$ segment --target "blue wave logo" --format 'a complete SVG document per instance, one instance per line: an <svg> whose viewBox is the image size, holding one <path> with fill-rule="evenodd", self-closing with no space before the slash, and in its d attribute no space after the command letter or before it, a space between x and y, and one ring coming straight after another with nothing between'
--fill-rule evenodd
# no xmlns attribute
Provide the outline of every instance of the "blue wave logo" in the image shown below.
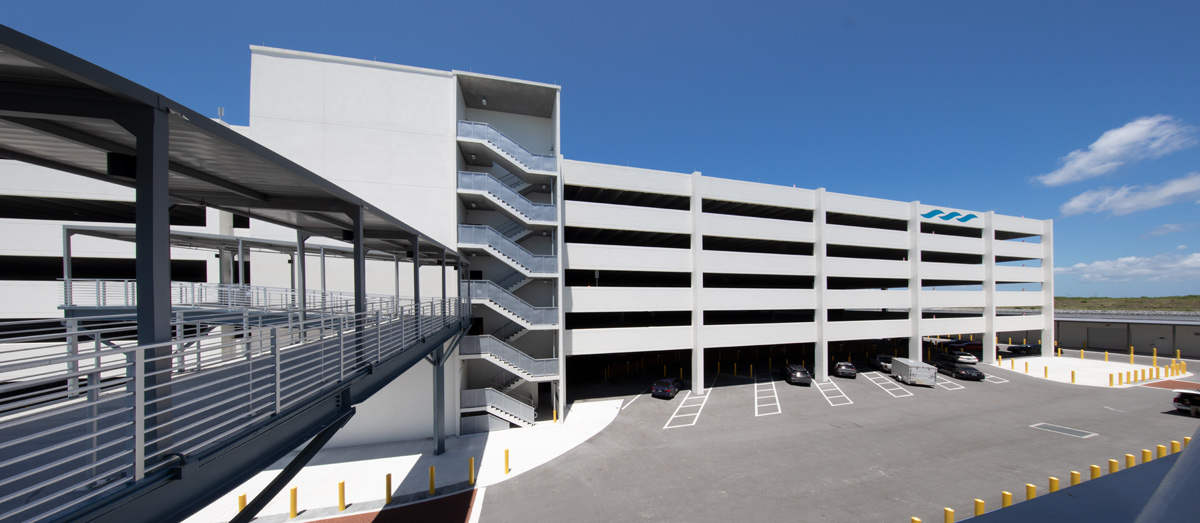
<svg viewBox="0 0 1200 523"><path fill-rule="evenodd" d="M944 211L936 209L921 215L923 217L927 219L937 217L945 221L949 221L953 219L957 219L957 221L965 223L973 219L978 218L978 216L974 214L970 214L962 215L961 213L955 212L944 213Z"/></svg>

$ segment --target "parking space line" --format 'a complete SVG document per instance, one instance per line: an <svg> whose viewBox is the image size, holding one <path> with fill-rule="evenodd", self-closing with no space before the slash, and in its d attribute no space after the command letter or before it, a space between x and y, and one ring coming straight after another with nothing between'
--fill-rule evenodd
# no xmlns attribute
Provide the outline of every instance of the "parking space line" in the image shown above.
<svg viewBox="0 0 1200 523"><path fill-rule="evenodd" d="M960 384L954 382L941 377L939 374L937 378L936 384L941 387L947 390L958 390L966 388Z"/></svg>
<svg viewBox="0 0 1200 523"><path fill-rule="evenodd" d="M663 428L664 429L692 426L696 424L703 409L715 386L716 378L714 377L708 388L703 396L692 396L691 390L689 390ZM689 409L696 408L695 412L679 413L685 408ZM672 424L678 417L682 420L677 424ZM690 418L690 422L687 422L687 418Z"/></svg>
<svg viewBox="0 0 1200 523"><path fill-rule="evenodd" d="M894 397L897 398L913 396L914 394L894 381L877 372L873 371L860 374L866 377L872 382Z"/></svg>
<svg viewBox="0 0 1200 523"><path fill-rule="evenodd" d="M781 414L781 408L774 379L771 379L771 372L767 371L767 380L764 382L760 382L756 374L755 379L755 417L778 414Z"/></svg>
<svg viewBox="0 0 1200 523"><path fill-rule="evenodd" d="M637 399L645 394L649 389L649 387L640 393L636 395L623 405L620 410L623 410L633 403Z"/></svg>
<svg viewBox="0 0 1200 523"><path fill-rule="evenodd" d="M998 384L1004 383L1008 383L1009 380L992 375L987 375L984 380L985 381Z"/></svg>
<svg viewBox="0 0 1200 523"><path fill-rule="evenodd" d="M832 406L840 406L854 403L840 388L837 384L831 381L817 383L817 387L827 401Z"/></svg>

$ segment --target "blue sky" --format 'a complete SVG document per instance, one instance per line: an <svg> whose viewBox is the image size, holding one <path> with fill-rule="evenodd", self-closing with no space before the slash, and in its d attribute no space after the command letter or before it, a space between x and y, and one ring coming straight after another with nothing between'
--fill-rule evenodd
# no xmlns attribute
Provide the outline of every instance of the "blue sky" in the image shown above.
<svg viewBox="0 0 1200 523"><path fill-rule="evenodd" d="M3 23L103 66L211 116L223 105L227 122L248 123L249 45L257 44L447 70L460 69L563 85L563 152L568 158L750 180L1055 220L1056 295L1147 296L1200 293L1200 173L1200 131L1199 2L940 2L850 1L757 3L653 2L439 2L429 7L413 2L218 1L200 2L62 2L46 0L6 5Z"/></svg>

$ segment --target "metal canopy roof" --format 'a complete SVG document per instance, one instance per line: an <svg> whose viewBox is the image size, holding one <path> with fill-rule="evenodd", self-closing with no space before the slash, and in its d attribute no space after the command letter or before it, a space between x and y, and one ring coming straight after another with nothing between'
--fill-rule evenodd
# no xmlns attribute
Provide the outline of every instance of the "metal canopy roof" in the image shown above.
<svg viewBox="0 0 1200 523"><path fill-rule="evenodd" d="M438 261L444 248L448 259L459 259L457 253L355 195L231 129L137 83L0 24L0 156L131 187L134 179L109 173L109 153L134 154L135 137L116 121L117 115L134 109L155 108L169 113L169 194L176 201L205 205L337 240L347 239L355 227L347 213L363 208L364 247L410 259L413 238L419 238L423 264Z"/></svg>
<svg viewBox="0 0 1200 523"><path fill-rule="evenodd" d="M296 242L260 238L229 236L193 232L171 231L170 244L176 247L206 249L218 251L236 251L240 242L242 247L285 254L295 254L297 246ZM136 229L131 227L77 226L64 226L63 230L68 233L120 241L136 242ZM323 250L327 256L343 258L354 258L353 247L321 244L305 243L305 253L318 256ZM394 261L392 254L382 251L368 250L365 255L366 260Z"/></svg>

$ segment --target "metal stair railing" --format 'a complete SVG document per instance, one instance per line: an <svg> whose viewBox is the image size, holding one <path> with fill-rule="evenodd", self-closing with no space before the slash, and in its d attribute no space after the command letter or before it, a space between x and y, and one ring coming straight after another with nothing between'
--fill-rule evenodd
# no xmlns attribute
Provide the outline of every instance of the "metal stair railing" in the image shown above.
<svg viewBox="0 0 1200 523"><path fill-rule="evenodd" d="M497 285L506 290L511 290L515 285L529 278L517 270L512 272L496 281Z"/></svg>
<svg viewBox="0 0 1200 523"><path fill-rule="evenodd" d="M498 149L511 157L527 170L534 170L548 172L557 172L556 156L537 154L533 153L488 123L465 121L457 121L457 137L464 138L482 140L490 143Z"/></svg>
<svg viewBox="0 0 1200 523"><path fill-rule="evenodd" d="M101 329L92 329L94 317L82 322L63 320L71 329L45 330L27 322L14 326L21 335L6 338L0 353L0 479L0 521L51 520L147 480L158 482L165 470L180 464L177 456L205 456L267 429L273 424L345 387L344 383L417 346L469 315L469 306L458 299L430 299L400 308L394 317L379 311L316 318L241 330L236 333L205 333L161 343L138 345L127 322L117 330L100 320ZM211 358L203 367L194 364L203 353Z"/></svg>
<svg viewBox="0 0 1200 523"><path fill-rule="evenodd" d="M495 283L488 280L471 280L469 286L472 300L478 299L491 301L525 321L535 325L553 325L558 323L557 307L535 307L526 302Z"/></svg>
<svg viewBox="0 0 1200 523"><path fill-rule="evenodd" d="M550 255L536 255L527 250L489 226L459 224L458 230L458 240L459 244L485 245L491 247L532 273L557 275L558 267L558 260L556 256Z"/></svg>
<svg viewBox="0 0 1200 523"><path fill-rule="evenodd" d="M471 389L463 390L460 395L461 408L494 408L521 420L530 425L534 424L536 415L531 398L523 398L506 394L493 388Z"/></svg>
<svg viewBox="0 0 1200 523"><path fill-rule="evenodd" d="M464 355L478 355L489 354L501 360L535 378L558 375L558 359L537 359L510 345L490 335L464 336L460 346L460 353Z"/></svg>
<svg viewBox="0 0 1200 523"><path fill-rule="evenodd" d="M496 329L489 335L497 339L504 341L508 340L525 329L524 327L517 323L513 322L508 322L503 326Z"/></svg>
<svg viewBox="0 0 1200 523"><path fill-rule="evenodd" d="M272 287L196 282L171 282L171 301L172 305L195 307L215 307L227 309L251 309L269 311L297 311L299 307L299 292L293 289ZM64 281L63 305L77 307L135 307L137 303L137 281L127 279L73 279ZM351 292L307 290L305 294L306 311L334 314L354 313L354 296ZM399 307L412 304L412 298L398 298L392 295L368 294L366 306L368 311L383 311L394 315Z"/></svg>
<svg viewBox="0 0 1200 523"><path fill-rule="evenodd" d="M508 171L504 171L503 173L496 177L500 182L518 192L521 193L533 185L520 178L520 177Z"/></svg>
<svg viewBox="0 0 1200 523"><path fill-rule="evenodd" d="M528 221L536 221L553 222L557 221L556 205L535 203L499 180L485 173L459 171L458 176L458 189L485 191L493 195L498 199L511 207Z"/></svg>

